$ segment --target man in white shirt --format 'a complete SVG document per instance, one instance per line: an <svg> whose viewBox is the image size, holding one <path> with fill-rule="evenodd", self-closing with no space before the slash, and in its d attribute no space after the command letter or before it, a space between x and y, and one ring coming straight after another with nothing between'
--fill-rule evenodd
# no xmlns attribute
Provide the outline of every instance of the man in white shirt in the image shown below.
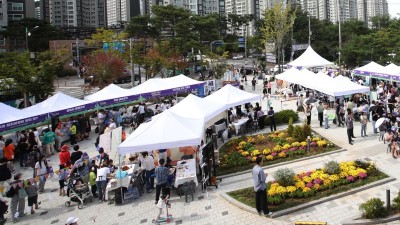
<svg viewBox="0 0 400 225"><path fill-rule="evenodd" d="M103 195L105 194L107 183L107 177L110 173L110 169L108 168L106 164L102 164L100 169L97 170L96 186L97 186L98 191L99 203L101 203L103 201L104 197Z"/></svg>
<svg viewBox="0 0 400 225"><path fill-rule="evenodd" d="M143 122L145 118L145 107L144 103L140 103L138 109L139 119L138 117L139 121L139 124Z"/></svg>
<svg viewBox="0 0 400 225"><path fill-rule="evenodd" d="M148 152L144 152L142 153L143 159L141 159L141 166L142 168L145 172L145 177L146 189L149 194L154 188L154 176L151 176L154 174L155 170L154 158L152 156L148 155Z"/></svg>

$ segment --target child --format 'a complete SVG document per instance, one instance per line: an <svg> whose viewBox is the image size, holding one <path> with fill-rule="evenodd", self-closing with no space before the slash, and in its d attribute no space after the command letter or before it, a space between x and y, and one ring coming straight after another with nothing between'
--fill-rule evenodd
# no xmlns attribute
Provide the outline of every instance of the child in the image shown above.
<svg viewBox="0 0 400 225"><path fill-rule="evenodd" d="M66 193L64 188L65 186L65 181L69 174L67 171L67 170L64 165L59 165L59 169L60 171L58 175L59 180L59 184L60 188L59 196L65 196Z"/></svg>
<svg viewBox="0 0 400 225"><path fill-rule="evenodd" d="M162 213L162 209L166 207L170 207L170 203L168 201L167 195L163 194L165 195L162 195L161 197L157 203L156 207L160 210L159 211L157 218L152 221L156 223L160 220L160 217ZM165 216L168 217L168 215Z"/></svg>
<svg viewBox="0 0 400 225"><path fill-rule="evenodd" d="M94 167L92 167L89 175L89 183L91 187L91 190L93 197L97 198L98 197L97 194L96 177L97 178L96 172L96 168Z"/></svg>
<svg viewBox="0 0 400 225"><path fill-rule="evenodd" d="M31 210L31 214L34 214L35 210L34 212L33 204L35 204L35 208L37 211L38 207L38 188L35 182L32 185L31 182L28 180L26 180L24 181L25 185L24 184L28 197L28 208L29 206Z"/></svg>

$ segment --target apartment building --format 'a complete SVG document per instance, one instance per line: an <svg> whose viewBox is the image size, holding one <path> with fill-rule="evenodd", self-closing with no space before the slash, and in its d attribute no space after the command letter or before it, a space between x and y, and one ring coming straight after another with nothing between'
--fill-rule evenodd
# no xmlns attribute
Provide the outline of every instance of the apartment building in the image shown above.
<svg viewBox="0 0 400 225"><path fill-rule="evenodd" d="M140 0L107 0L107 4L106 8L107 14L107 26L110 27L121 27L123 23L129 22L131 17L138 16L136 15L141 15L141 7Z"/></svg>

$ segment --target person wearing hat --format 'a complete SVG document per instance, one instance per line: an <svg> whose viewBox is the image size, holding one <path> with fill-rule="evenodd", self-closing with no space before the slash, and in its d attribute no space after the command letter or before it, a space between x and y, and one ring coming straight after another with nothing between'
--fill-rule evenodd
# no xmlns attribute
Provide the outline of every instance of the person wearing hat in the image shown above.
<svg viewBox="0 0 400 225"><path fill-rule="evenodd" d="M64 144L61 148L61 152L59 153L59 157L60 165L63 165L65 167L70 167L71 165L71 155L69 151L69 146Z"/></svg>
<svg viewBox="0 0 400 225"><path fill-rule="evenodd" d="M19 195L19 190L24 187L23 186L23 181L21 180L22 174L23 173L18 173L14 175L14 181L10 184L10 188L7 193L7 197L11 196L11 205L10 203L11 211L12 222L16 222L17 218L25 217L26 213L24 212L25 208L25 198L20 198L23 197ZM15 216L18 211L18 217L15 217ZM9 192L8 194L9 191L11 193L9 196Z"/></svg>
<svg viewBox="0 0 400 225"><path fill-rule="evenodd" d="M77 221L78 221L79 218L73 217L69 217L66 222L66 225L78 225Z"/></svg>

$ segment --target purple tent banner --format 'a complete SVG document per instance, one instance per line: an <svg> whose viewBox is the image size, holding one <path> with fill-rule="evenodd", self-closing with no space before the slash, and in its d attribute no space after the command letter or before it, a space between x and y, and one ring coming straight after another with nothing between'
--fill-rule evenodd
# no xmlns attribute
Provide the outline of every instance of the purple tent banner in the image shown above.
<svg viewBox="0 0 400 225"><path fill-rule="evenodd" d="M375 72L362 71L358 70L355 70L353 71L355 75L370 76L371 76L375 78L388 79L388 80L392 78L392 79L397 80L399 80L398 76L395 76L387 74Z"/></svg>
<svg viewBox="0 0 400 225"><path fill-rule="evenodd" d="M70 114L72 114L89 110L95 108L96 103L90 103L88 104L77 106L70 108L58 111L52 112L50 112L51 116L62 116Z"/></svg>
<svg viewBox="0 0 400 225"><path fill-rule="evenodd" d="M150 98L155 98L160 97L173 95L181 93L186 93L190 92L194 90L197 90L199 86L204 86L205 83L200 83L202 84L197 84L186 86L184 86L176 88L163 90L154 92L146 93L141 94L141 96L147 99Z"/></svg>
<svg viewBox="0 0 400 225"><path fill-rule="evenodd" d="M0 132L2 132L20 127L38 123L46 120L47 116L48 115L42 115L26 118L21 119L6 123L2 124L0 124Z"/></svg>
<svg viewBox="0 0 400 225"><path fill-rule="evenodd" d="M129 103L129 102L138 100L140 96L138 95L132 95L134 96L129 96L117 98L101 101L97 102L97 103L100 107L111 106L117 104L125 103Z"/></svg>

